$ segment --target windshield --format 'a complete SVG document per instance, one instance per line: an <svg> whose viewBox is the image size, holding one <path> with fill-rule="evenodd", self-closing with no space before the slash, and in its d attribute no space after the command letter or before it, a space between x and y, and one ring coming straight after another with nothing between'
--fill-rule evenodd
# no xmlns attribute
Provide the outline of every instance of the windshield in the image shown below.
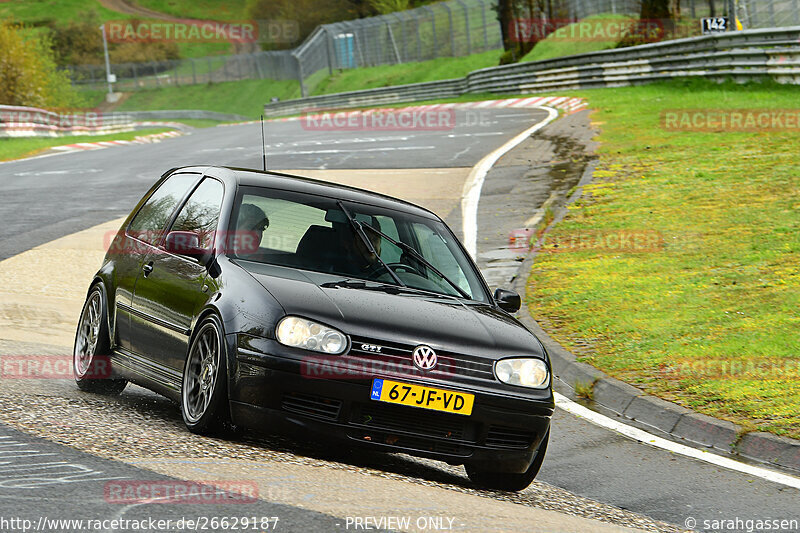
<svg viewBox="0 0 800 533"><path fill-rule="evenodd" d="M478 275L449 229L441 221L365 204L339 201L330 198L258 187L241 187L231 216L234 235L247 234L249 239L236 239L231 249L231 255L245 260L339 275L346 279L367 280L486 302L488 298Z"/></svg>

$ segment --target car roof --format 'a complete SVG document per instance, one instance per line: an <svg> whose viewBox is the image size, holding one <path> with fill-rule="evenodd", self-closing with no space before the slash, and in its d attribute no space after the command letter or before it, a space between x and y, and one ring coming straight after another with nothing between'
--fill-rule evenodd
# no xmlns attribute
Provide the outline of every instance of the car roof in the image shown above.
<svg viewBox="0 0 800 533"><path fill-rule="evenodd" d="M414 214L428 218L435 218L439 221L439 217L429 210L415 204L386 195L358 188L291 174L234 167L212 166L195 167L182 167L173 171L194 171L212 175L219 178L235 181L237 185L245 186L266 187L312 194L368 204Z"/></svg>

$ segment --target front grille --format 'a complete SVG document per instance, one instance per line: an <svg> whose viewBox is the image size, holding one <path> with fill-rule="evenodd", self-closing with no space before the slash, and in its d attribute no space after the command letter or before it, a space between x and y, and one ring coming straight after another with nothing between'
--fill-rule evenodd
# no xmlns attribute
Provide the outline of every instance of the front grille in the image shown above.
<svg viewBox="0 0 800 533"><path fill-rule="evenodd" d="M410 433L420 436L471 442L476 441L474 424L470 422L463 416L444 413L436 413L413 407L383 405L376 403L354 405L350 417L350 424L355 426Z"/></svg>
<svg viewBox="0 0 800 533"><path fill-rule="evenodd" d="M311 395L294 393L284 394L281 405L282 409L287 411L299 413L310 416L332 420L338 419L342 404L340 400Z"/></svg>
<svg viewBox="0 0 800 533"><path fill-rule="evenodd" d="M398 374L423 376L429 378L448 380L455 376L462 376L491 381L495 381L493 370L493 363L482 358L438 350L436 350L438 361L436 368L432 370L420 371L413 365L412 352L417 345L409 345L365 338L353 337L351 351L344 357L348 362L358 364L364 367L381 370L383 374ZM362 348L362 345L382 347L380 353Z"/></svg>
<svg viewBox="0 0 800 533"><path fill-rule="evenodd" d="M531 444L534 436L532 432L518 429L499 426L490 426L485 442L486 447L507 448L528 448Z"/></svg>
<svg viewBox="0 0 800 533"><path fill-rule="evenodd" d="M466 457L472 454L472 450L468 447L455 442L451 443L436 440L413 436L403 435L400 436L377 430L363 430L354 433L350 433L350 437L356 440L389 445L409 449Z"/></svg>

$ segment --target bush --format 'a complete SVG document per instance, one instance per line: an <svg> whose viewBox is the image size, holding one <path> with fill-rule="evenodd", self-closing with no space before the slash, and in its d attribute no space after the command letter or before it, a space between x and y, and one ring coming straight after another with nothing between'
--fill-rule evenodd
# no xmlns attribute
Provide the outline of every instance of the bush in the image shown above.
<svg viewBox="0 0 800 533"><path fill-rule="evenodd" d="M51 36L56 61L59 66L91 64L99 64L103 61L104 55L101 34L99 29L100 23L98 16L94 11L90 11L86 17L78 22L74 20L64 23L51 22L48 26Z"/></svg>
<svg viewBox="0 0 800 533"><path fill-rule="evenodd" d="M99 19L95 12L91 10L86 18L80 21L71 21L67 23L52 23L49 27L52 36L53 48L56 58L57 64L61 66L74 65L101 65L104 61L104 54ZM120 43L108 42L110 63L124 63L162 61L180 58L180 51L177 43L173 41L133 41ZM127 22L136 30L143 21L131 20Z"/></svg>
<svg viewBox="0 0 800 533"><path fill-rule="evenodd" d="M57 70L49 38L40 32L34 32L19 25L6 21L0 23L0 104L45 107L75 107L83 104L82 99L72 87L69 79L65 73Z"/></svg>

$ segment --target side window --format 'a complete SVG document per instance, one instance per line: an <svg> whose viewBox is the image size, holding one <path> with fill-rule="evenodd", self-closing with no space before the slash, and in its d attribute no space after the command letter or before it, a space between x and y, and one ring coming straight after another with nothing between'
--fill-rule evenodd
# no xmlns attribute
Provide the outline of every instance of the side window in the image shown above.
<svg viewBox="0 0 800 533"><path fill-rule="evenodd" d="M325 220L325 210L293 201L248 194L243 196L239 210L236 228L237 232L252 231L254 224L260 225L260 221L266 218L268 222L267 228L260 240L259 246L273 251L277 251L294 253L300 241L306 233L310 226L316 225L331 228L331 223Z"/></svg>
<svg viewBox="0 0 800 533"><path fill-rule="evenodd" d="M219 181L206 177L191 195L179 213L172 227L172 231L190 231L200 236L200 247L207 248L211 245L219 217L224 190L223 186Z"/></svg>
<svg viewBox="0 0 800 533"><path fill-rule="evenodd" d="M158 242L167 223L175 208L186 193L197 180L198 175L182 173L170 176L151 196L141 208L129 225L128 234L151 245Z"/></svg>

